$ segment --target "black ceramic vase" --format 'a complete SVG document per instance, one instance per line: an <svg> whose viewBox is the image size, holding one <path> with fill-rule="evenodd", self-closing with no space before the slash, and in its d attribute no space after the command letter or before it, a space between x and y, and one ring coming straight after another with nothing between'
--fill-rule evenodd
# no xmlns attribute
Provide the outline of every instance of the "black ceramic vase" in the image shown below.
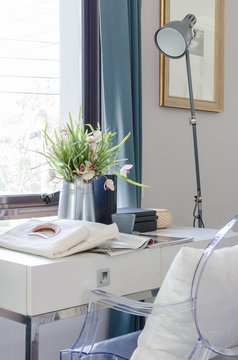
<svg viewBox="0 0 238 360"><path fill-rule="evenodd" d="M113 174L109 174L111 175L107 175L107 178L113 180L115 186L115 190L113 192L109 189L105 190L104 185L106 180L104 176L98 176L100 177L94 179L94 186L95 202L95 206L96 222L98 222L106 224L111 224L112 222L111 215L117 211L117 176Z"/></svg>

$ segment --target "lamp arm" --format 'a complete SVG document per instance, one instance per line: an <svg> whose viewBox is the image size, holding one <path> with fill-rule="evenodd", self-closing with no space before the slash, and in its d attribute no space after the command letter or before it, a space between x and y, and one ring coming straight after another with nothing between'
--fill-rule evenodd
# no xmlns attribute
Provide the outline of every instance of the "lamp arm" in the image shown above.
<svg viewBox="0 0 238 360"><path fill-rule="evenodd" d="M191 120L194 119L195 119L194 99L193 92L192 80L191 71L190 59L189 50L187 50L186 53L186 58L187 76L188 80L189 96L190 102L191 116Z"/></svg>
<svg viewBox="0 0 238 360"><path fill-rule="evenodd" d="M192 126L193 134L194 153L195 159L196 180L197 184L197 194L195 197L195 205L193 213L194 218L193 225L194 227L195 225L196 218L198 221L198 227L204 227L204 224L202 218L202 199L201 194L200 173L199 166L198 149L197 136L196 125L196 121L194 105L193 89L192 84L191 70L190 61L189 51L187 49L186 54L186 58L187 76L188 80L189 96L190 100L191 118L190 122ZM197 210L198 214L196 216L196 212Z"/></svg>

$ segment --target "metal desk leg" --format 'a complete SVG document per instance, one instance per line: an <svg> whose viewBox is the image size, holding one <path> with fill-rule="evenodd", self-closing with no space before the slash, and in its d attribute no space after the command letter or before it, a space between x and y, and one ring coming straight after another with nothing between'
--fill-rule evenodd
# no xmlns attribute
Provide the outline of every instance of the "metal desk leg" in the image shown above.
<svg viewBox="0 0 238 360"><path fill-rule="evenodd" d="M26 328L25 333L25 360L39 360L39 331L40 325L51 323L56 321L78 316L87 314L87 304L79 305L71 308L63 309L42 314L38 315L31 316L27 315L27 316L4 309L0 307L0 316L19 323L25 324ZM138 300L148 299L154 296L153 289L131 294L127 297Z"/></svg>
<svg viewBox="0 0 238 360"><path fill-rule="evenodd" d="M26 325L25 340L25 360L39 360L39 329L41 325L54 322L60 320L66 319L72 317L83 315L85 315L87 311L87 305L81 305L66 309L60 310L38 315L32 316L22 316L19 321ZM24 319L22 322L22 318Z"/></svg>
<svg viewBox="0 0 238 360"><path fill-rule="evenodd" d="M33 317L27 316L26 319L26 326L25 353L25 360L38 360L39 358L39 326L38 319Z"/></svg>

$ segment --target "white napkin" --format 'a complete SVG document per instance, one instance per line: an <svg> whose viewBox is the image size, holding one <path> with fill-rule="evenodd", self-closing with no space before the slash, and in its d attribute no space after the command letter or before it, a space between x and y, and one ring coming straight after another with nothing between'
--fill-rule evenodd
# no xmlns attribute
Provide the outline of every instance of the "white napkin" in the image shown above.
<svg viewBox="0 0 238 360"><path fill-rule="evenodd" d="M119 240L119 232L116 224L107 225L99 223L77 220L70 220L62 219L49 222L37 219L30 219L30 220L13 228L0 236L0 246L10 249L33 254L51 258L58 258L66 256L91 249L110 239L115 239ZM58 234L51 231L40 231L44 234L49 237L43 238L39 236L39 232L32 235L33 231L38 225L51 224L60 230Z"/></svg>

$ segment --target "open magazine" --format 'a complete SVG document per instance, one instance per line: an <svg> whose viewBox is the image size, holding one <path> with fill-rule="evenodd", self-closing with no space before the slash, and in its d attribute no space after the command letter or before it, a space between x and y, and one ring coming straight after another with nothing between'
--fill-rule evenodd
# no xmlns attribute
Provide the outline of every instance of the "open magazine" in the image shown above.
<svg viewBox="0 0 238 360"><path fill-rule="evenodd" d="M179 237L169 236L154 234L132 234L120 233L120 240L108 240L104 242L97 247L93 248L90 252L107 254L112 256L117 255L136 250L161 246L165 246L175 244L179 244L193 241L193 237Z"/></svg>

